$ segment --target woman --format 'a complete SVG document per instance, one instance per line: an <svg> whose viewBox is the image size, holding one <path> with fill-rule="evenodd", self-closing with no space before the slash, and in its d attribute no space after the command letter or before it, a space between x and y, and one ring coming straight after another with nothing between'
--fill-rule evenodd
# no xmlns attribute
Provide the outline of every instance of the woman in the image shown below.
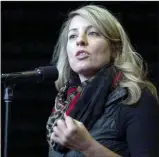
<svg viewBox="0 0 159 157"><path fill-rule="evenodd" d="M59 157L63 156L68 157L108 157L115 157L119 156L130 157L157 157L158 153L158 118L159 112L157 103L158 99L156 90L152 83L146 79L146 73L143 69L143 61L140 55L134 51L124 30L121 25L113 15L109 11L102 7L93 5L88 5L71 12L68 17L62 28L61 34L54 51L53 61L55 61L59 72L59 77L56 82L56 86L59 92L55 100L55 105L47 123L47 139L50 147L49 154L50 157Z"/></svg>

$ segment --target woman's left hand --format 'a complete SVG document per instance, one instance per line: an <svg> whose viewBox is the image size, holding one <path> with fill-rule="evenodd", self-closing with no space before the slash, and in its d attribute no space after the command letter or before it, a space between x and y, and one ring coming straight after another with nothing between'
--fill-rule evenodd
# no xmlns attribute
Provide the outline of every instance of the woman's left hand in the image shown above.
<svg viewBox="0 0 159 157"><path fill-rule="evenodd" d="M60 120L57 121L57 126L54 127L53 130L54 131L51 136L52 140L56 142L57 143L61 144L61 145L69 148L74 150L81 151L81 152L88 148L91 144L93 140L89 133L83 124L83 123L80 122L74 119L73 120L70 116L66 116L65 114L65 120L60 119Z"/></svg>

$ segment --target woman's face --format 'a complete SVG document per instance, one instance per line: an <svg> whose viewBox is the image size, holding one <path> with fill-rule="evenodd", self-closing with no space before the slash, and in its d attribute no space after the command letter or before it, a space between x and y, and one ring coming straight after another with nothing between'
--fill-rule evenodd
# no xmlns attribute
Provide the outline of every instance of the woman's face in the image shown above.
<svg viewBox="0 0 159 157"><path fill-rule="evenodd" d="M67 51L70 67L71 65L72 70L80 75L85 75L83 76L89 77L93 76L104 64L109 63L110 59L110 50L108 42L100 32L88 21L80 16L75 16L72 20L70 24L68 34Z"/></svg>

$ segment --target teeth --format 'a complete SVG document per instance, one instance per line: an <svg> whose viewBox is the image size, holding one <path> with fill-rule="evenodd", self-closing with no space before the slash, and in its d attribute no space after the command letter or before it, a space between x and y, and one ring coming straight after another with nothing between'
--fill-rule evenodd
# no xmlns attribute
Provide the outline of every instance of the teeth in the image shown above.
<svg viewBox="0 0 159 157"><path fill-rule="evenodd" d="M82 53L79 55L88 55L86 53Z"/></svg>

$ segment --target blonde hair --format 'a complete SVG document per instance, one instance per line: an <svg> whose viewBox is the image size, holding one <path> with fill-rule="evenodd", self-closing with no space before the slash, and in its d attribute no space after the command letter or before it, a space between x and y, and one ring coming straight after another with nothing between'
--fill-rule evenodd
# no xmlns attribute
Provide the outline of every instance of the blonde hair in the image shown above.
<svg viewBox="0 0 159 157"><path fill-rule="evenodd" d="M87 5L69 13L67 21L63 24L59 38L54 50L53 57L53 62L56 62L56 65L59 72L59 77L55 84L58 91L68 80L70 76L71 69L69 64L66 50L67 40L67 36L69 25L73 17L77 15L81 16L86 19L90 21L103 35L109 42L111 50L112 58L114 62L114 66L118 69L123 73L123 78L120 82L119 86L128 88L128 96L124 103L129 104L134 104L140 99L141 95L141 89L146 86L154 96L158 99L157 95L157 91L155 87L151 82L146 79L147 73L143 66L143 60L141 56L136 52L134 50L125 31L119 22L108 10L101 6L93 5Z"/></svg>

